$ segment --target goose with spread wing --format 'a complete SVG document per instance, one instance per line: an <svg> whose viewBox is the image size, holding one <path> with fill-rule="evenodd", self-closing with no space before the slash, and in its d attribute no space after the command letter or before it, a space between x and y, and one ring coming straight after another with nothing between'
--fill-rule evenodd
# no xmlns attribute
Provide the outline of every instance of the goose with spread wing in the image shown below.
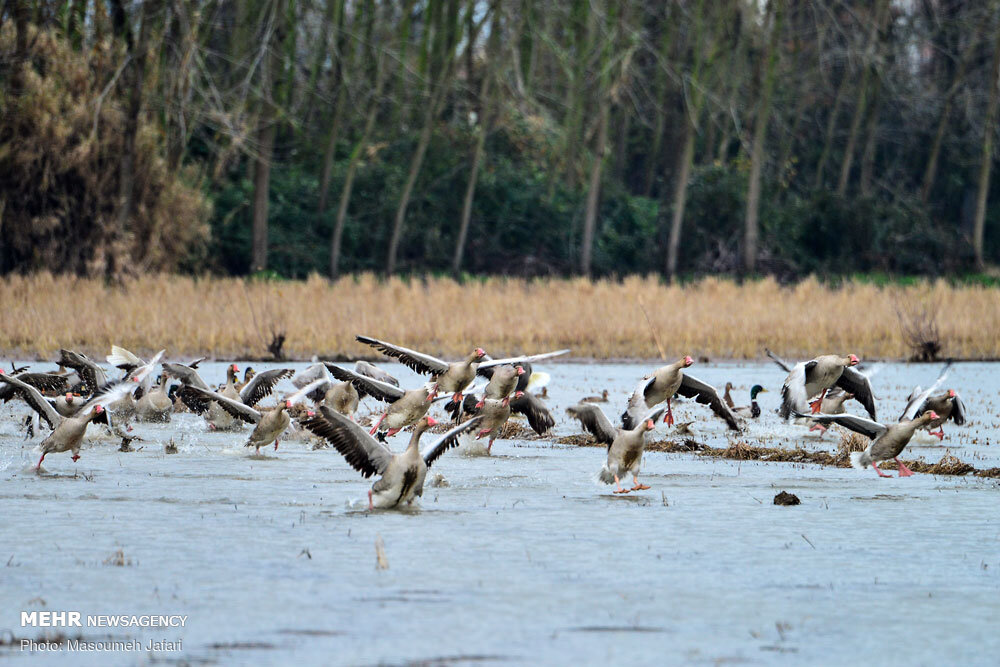
<svg viewBox="0 0 1000 667"><path fill-rule="evenodd" d="M634 429L647 412L666 400L667 405L663 421L669 425L675 424L672 413L671 399L676 395L694 399L697 403L709 406L713 413L725 421L731 430L740 431L739 422L714 387L683 371L694 363L689 355L671 364L659 368L641 381L631 396L626 410L622 415L623 427L627 430Z"/></svg>
<svg viewBox="0 0 1000 667"><path fill-rule="evenodd" d="M901 416L900 421L912 420L928 411L932 411L937 414L937 418L928 423L925 428L933 435L937 436L942 441L944 436L943 424L950 419L960 426L966 423L966 411L963 401L955 390L950 389L940 394L934 394L947 378L952 363L948 362L944 367L933 385L925 390L921 390L919 386L915 387ZM939 429L936 433L933 428Z"/></svg>
<svg viewBox="0 0 1000 667"><path fill-rule="evenodd" d="M27 384L36 388L41 392L62 392L66 390L68 384L66 376L55 373L37 372L31 372L26 368L19 368L8 374L8 377L15 377ZM14 384L5 384L0 387L0 400L6 402L17 397L18 389Z"/></svg>
<svg viewBox="0 0 1000 667"><path fill-rule="evenodd" d="M881 471L877 464L882 461L893 459L897 462L900 478L914 474L898 458L909 442L917 429L923 427L939 417L934 411L928 411L916 418L886 425L858 416L848 414L834 415L793 413L799 417L807 417L822 425L837 424L873 440L863 452L852 452L850 456L852 467L864 471L870 464L880 477L890 477Z"/></svg>
<svg viewBox="0 0 1000 667"><path fill-rule="evenodd" d="M787 420L792 413L804 413L810 406L813 413L821 413L822 403L828 391L836 386L849 393L863 405L871 418L876 419L875 397L868 377L855 368L859 363L859 358L852 353L845 356L831 355L821 355L811 360L795 364L788 373L782 388L782 402L778 415ZM783 368L788 368L788 364L780 360L768 351L769 355Z"/></svg>
<svg viewBox="0 0 1000 667"><path fill-rule="evenodd" d="M387 437L391 437L407 426L414 424L425 415L436 397L435 383L429 382L416 389L404 390L396 386L357 373L328 362L324 362L327 369L334 378L351 383L356 389L361 397L369 396L389 404L388 409L383 413L370 430L372 436L382 428L388 429Z"/></svg>
<svg viewBox="0 0 1000 667"><path fill-rule="evenodd" d="M40 472L42 462L47 454L70 451L74 462L78 460L81 443L89 423L104 413L104 406L117 400L134 389L134 383L121 382L103 387L91 397L89 401L80 408L78 416L64 417L44 398L37 388L24 382L17 377L9 377L0 370L0 381L15 386L18 390L18 395L47 422L53 430L40 444L42 454L35 469Z"/></svg>
<svg viewBox="0 0 1000 667"><path fill-rule="evenodd" d="M648 485L640 484L637 478L640 468L645 446L645 434L654 429L657 419L665 412L666 408L658 408L649 412L631 429L613 427L601 409L597 405L581 403L566 410L569 415L579 420L583 428L594 436L597 441L607 445L607 460L597 478L604 483L617 485L614 493L619 494L648 489ZM633 488L622 488L620 479L632 474L634 484Z"/></svg>
<svg viewBox="0 0 1000 667"><path fill-rule="evenodd" d="M369 509L394 507L412 503L415 498L422 495L427 468L447 450L459 444L459 435L478 426L479 419L467 421L452 428L421 451L420 438L426 430L437 423L431 416L422 416L414 426L410 441L404 452L396 454L384 443L377 440L356 423L323 405L317 415L298 421L302 426L314 434L326 440L343 455L347 462L365 477L380 476L368 492Z"/></svg>
<svg viewBox="0 0 1000 667"><path fill-rule="evenodd" d="M449 363L430 355L380 340L360 335L355 339L380 351L387 356L393 357L416 372L433 376L437 393L453 394L455 402L461 402L464 390L471 385L477 374L486 376L488 369L498 366L522 363L555 357L568 353L568 349L534 355L530 355L501 359L488 359L485 351L478 347L461 361Z"/></svg>
<svg viewBox="0 0 1000 667"><path fill-rule="evenodd" d="M245 447L254 447L258 456L261 448L274 442L274 450L278 449L281 436L290 424L289 409L311 391L315 390L323 380L317 380L277 403L274 407L257 410L241 400L234 400L210 389L205 389L192 385L187 388L191 395L189 399L195 411L204 412L212 401L235 418L255 426ZM289 369L276 369L287 372L288 377L293 372ZM260 373L254 379L260 378L266 373ZM245 400L253 398L249 395Z"/></svg>
<svg viewBox="0 0 1000 667"><path fill-rule="evenodd" d="M400 383L398 379L382 369L371 363L363 360L358 360L355 364L354 371L359 374L373 379L399 387Z"/></svg>
<svg viewBox="0 0 1000 667"><path fill-rule="evenodd" d="M318 406L324 405L352 419L359 405L361 396L356 387L349 381L334 382L332 376L323 363L314 363L292 378L292 384L298 388L302 388L307 384L316 380L324 380L308 397Z"/></svg>

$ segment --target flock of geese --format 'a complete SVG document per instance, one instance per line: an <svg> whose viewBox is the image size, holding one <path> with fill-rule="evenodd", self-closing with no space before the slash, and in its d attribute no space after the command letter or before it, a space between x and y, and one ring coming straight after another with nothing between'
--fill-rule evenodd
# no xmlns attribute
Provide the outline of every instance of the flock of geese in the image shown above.
<svg viewBox="0 0 1000 667"><path fill-rule="evenodd" d="M356 339L428 378L427 383L405 390L398 380L370 362L358 361L353 370L328 362L315 363L299 373L283 368L254 373L249 367L241 381L237 364L228 365L226 385L213 388L197 372L201 359L187 364L162 361L164 350L147 361L116 345L105 359L122 374L112 381L98 363L78 352L62 349L56 372L35 372L26 367L0 373L0 399L21 399L35 411L26 421L29 437L42 422L52 431L41 441L37 472L48 454L69 451L76 462L89 423L99 423L127 439L128 421L167 422L175 410L189 410L202 416L210 430L230 431L253 425L246 447L277 447L293 421L337 450L364 478L379 476L368 492L369 509L407 505L422 493L427 470L444 452L458 445L464 433L487 439L487 453L513 413L523 414L534 431L542 436L556 424L540 393L530 364L569 353L569 349L494 360L478 347L462 360L448 362L428 354L366 336ZM866 450L850 455L855 468L871 467L884 478L879 462L896 459L900 477L913 474L898 458L918 429L926 429L943 440L943 423L965 424L965 408L959 395L951 389L936 394L947 375L947 365L931 388L915 388L898 422L878 423L870 378L859 370L857 355L824 355L793 365L766 351L788 373L781 390L780 416L822 431L833 423L872 439ZM680 397L706 406L733 431L742 432L742 420L761 417L757 395L768 390L757 384L750 389L751 405L737 408L728 382L723 393L687 372L694 359L688 355L645 376L630 396L617 428L598 404L608 402L608 392L581 400L566 412L607 449L607 459L597 478L622 494L650 488L637 481L647 435L660 420L674 426L672 402ZM369 430L356 422L355 411L366 396L387 405ZM440 423L427 413L435 402L443 401L453 423L429 443L420 442L426 432ZM268 408L259 404L286 378L296 389ZM411 427L410 441L403 452L393 452L386 439ZM845 402L858 401L870 418L846 413ZM631 475L633 487L621 485Z"/></svg>

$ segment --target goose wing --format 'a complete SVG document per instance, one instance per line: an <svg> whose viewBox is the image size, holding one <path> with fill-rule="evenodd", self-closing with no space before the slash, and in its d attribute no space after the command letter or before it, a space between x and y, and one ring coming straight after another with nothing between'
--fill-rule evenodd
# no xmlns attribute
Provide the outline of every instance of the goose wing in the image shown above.
<svg viewBox="0 0 1000 667"><path fill-rule="evenodd" d="M50 373L31 373L22 371L19 373L12 373L11 376L16 377L23 382L34 387L40 391L52 391L61 392L65 390L68 385L66 377L61 375ZM0 400L8 401L16 397L18 389L15 385L11 384L0 385Z"/></svg>
<svg viewBox="0 0 1000 667"><path fill-rule="evenodd" d="M96 391L80 409L77 414L85 414L98 405L105 408L114 403L135 389L135 383L131 381L122 380L108 384ZM109 418L108 425L112 425Z"/></svg>
<svg viewBox="0 0 1000 667"><path fill-rule="evenodd" d="M512 411L518 413L525 415L531 427L538 435L542 435L555 425L555 421L553 417L545 404L532 393L528 392L524 392L520 398L511 398L509 405Z"/></svg>
<svg viewBox="0 0 1000 667"><path fill-rule="evenodd" d="M87 392L93 394L106 385L108 381L103 369L85 355L70 350L60 349L61 357L59 363L63 366L76 370L80 377Z"/></svg>
<svg viewBox="0 0 1000 667"><path fill-rule="evenodd" d="M397 386L345 369L328 362L324 362L327 369L332 376L341 381L351 382L362 397L369 395L381 401L392 403L402 398L405 392Z"/></svg>
<svg viewBox="0 0 1000 667"><path fill-rule="evenodd" d="M569 353L571 349L563 349L555 351L533 355L526 355L515 357L500 359L490 359L482 361L478 364L477 373L484 376L493 371L489 370L496 366L505 365L516 365L522 363L529 362L528 363L559 356Z"/></svg>
<svg viewBox="0 0 1000 667"><path fill-rule="evenodd" d="M284 401L289 401L294 405L296 404L304 398L309 396L318 390L322 390L329 384L329 380L325 378L319 378L314 380L310 383L302 387L294 393L285 397Z"/></svg>
<svg viewBox="0 0 1000 667"><path fill-rule="evenodd" d="M845 367L836 385L853 395L855 399L863 405L871 418L876 419L875 397L871 385L869 377L854 368L849 367Z"/></svg>
<svg viewBox="0 0 1000 667"><path fill-rule="evenodd" d="M398 387L400 386L399 380L390 374L371 363L363 360L358 360L355 365L355 372L361 375Z"/></svg>
<svg viewBox="0 0 1000 667"><path fill-rule="evenodd" d="M421 453L422 458L428 467L446 451L456 446L460 443L459 436L463 433L477 426L482 421L482 417L476 417L462 423L446 432L439 438L424 449Z"/></svg>
<svg viewBox="0 0 1000 667"><path fill-rule="evenodd" d="M193 365L188 365L177 363L173 363L165 362L163 367L167 374L172 376L179 380L182 384L203 389L210 389L209 385L203 380Z"/></svg>
<svg viewBox="0 0 1000 667"><path fill-rule="evenodd" d="M294 375L291 381L294 386L299 389L316 380L321 378L329 380L330 376L323 363L315 363L305 369Z"/></svg>
<svg viewBox="0 0 1000 667"><path fill-rule="evenodd" d="M55 429L62 420L62 416L58 414L54 407L44 398L37 388L25 382L18 377L4 374L0 374L0 381L15 388L18 395L49 424L50 428Z"/></svg>
<svg viewBox="0 0 1000 667"><path fill-rule="evenodd" d="M959 394L956 392L953 398L953 407L951 416L955 424L960 426L965 424L966 420L966 410L963 402Z"/></svg>
<svg viewBox="0 0 1000 667"><path fill-rule="evenodd" d="M582 427L594 436L597 441L610 446L618 432L597 405L581 403L567 408L567 413L572 417L580 421Z"/></svg>
<svg viewBox="0 0 1000 667"><path fill-rule="evenodd" d="M449 364L441 359L414 350L376 339L358 335L355 339L378 350L387 356L397 358L402 363L416 372L421 374L440 375L446 372L449 368Z"/></svg>
<svg viewBox="0 0 1000 667"><path fill-rule="evenodd" d="M252 407L271 394L279 381L283 379L292 377L294 370L285 368L287 369L274 369L258 373L240 390L240 398L244 404Z"/></svg>
<svg viewBox="0 0 1000 667"><path fill-rule="evenodd" d="M801 413L807 411L808 397L806 393L806 382L807 362L799 362L792 368L783 384L781 392L782 402L779 413L782 418L787 419L791 414L796 412Z"/></svg>
<svg viewBox="0 0 1000 667"><path fill-rule="evenodd" d="M806 418L814 422L826 425L832 423L839 425L870 438L874 439L886 432L887 427L875 421L847 413L833 415L821 413L813 414L806 414L797 411L793 413L796 417Z"/></svg>
<svg viewBox="0 0 1000 667"><path fill-rule="evenodd" d="M773 353L772 351L765 347L765 351L768 357L772 359L775 363L787 373L792 371L793 365L787 362Z"/></svg>
<svg viewBox="0 0 1000 667"><path fill-rule="evenodd" d="M126 373L125 378L136 382L143 382L143 380L151 375L156 366L160 361L166 351L162 348L149 362L145 362L139 366L134 367Z"/></svg>
<svg viewBox="0 0 1000 667"><path fill-rule="evenodd" d="M622 427L626 430L632 430L643 417L648 408L645 397L652 387L655 382L655 376L650 376L642 379L635 390L630 396L626 409L621 416L622 422Z"/></svg>
<svg viewBox="0 0 1000 667"><path fill-rule="evenodd" d="M951 364L950 360L942 369L933 385L923 391L919 386L915 387L909 398L906 406L898 421L908 421L915 418L925 411L925 406L928 399L947 378Z"/></svg>
<svg viewBox="0 0 1000 667"><path fill-rule="evenodd" d="M200 395L205 398L215 402L230 415L247 423L256 424L261 420L262 413L240 401L234 400L222 395L215 391L191 385L182 390L184 392L192 392Z"/></svg>
<svg viewBox="0 0 1000 667"><path fill-rule="evenodd" d="M135 369L145 364L142 359L130 351L117 345L112 345L110 354L106 356L107 362L113 366L125 371L126 374L130 373Z"/></svg>
<svg viewBox="0 0 1000 667"><path fill-rule="evenodd" d="M393 454L386 445L376 440L355 422L325 406L320 406L319 411L315 416L299 420L300 425L328 442L341 453L349 464L367 478L377 474L383 474L393 458Z"/></svg>
<svg viewBox="0 0 1000 667"><path fill-rule="evenodd" d="M685 372L682 377L682 381L677 393L688 398L694 398L697 403L708 405L713 413L725 421L731 430L741 431L738 421L732 411L721 398L716 388L696 378Z"/></svg>

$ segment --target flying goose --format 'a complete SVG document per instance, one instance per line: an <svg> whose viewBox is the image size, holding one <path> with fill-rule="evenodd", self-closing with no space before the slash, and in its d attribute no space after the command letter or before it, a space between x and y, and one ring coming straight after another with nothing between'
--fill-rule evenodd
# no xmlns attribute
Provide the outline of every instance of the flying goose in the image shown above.
<svg viewBox="0 0 1000 667"><path fill-rule="evenodd" d="M54 373L34 372L29 372L27 368L20 368L8 373L8 377L16 377L23 382L36 388L41 392L63 392L67 387L67 380L66 376ZM18 389L15 384L5 384L0 387L0 400L6 402L17 397Z"/></svg>
<svg viewBox="0 0 1000 667"><path fill-rule="evenodd" d="M809 418L824 425L834 423L872 439L872 441L863 452L852 452L850 456L852 466L862 471L871 465L880 477L890 477L880 470L877 463L894 458L899 468L898 477L905 477L914 474L898 458L918 428L924 427L939 417L934 411L928 411L916 418L886 425L850 414L834 415L793 413L797 416Z"/></svg>
<svg viewBox="0 0 1000 667"><path fill-rule="evenodd" d="M661 367L641 381L631 396L626 410L622 415L623 428L630 430L634 429L647 412L665 400L667 404L664 420L669 426L674 424L671 405L671 398L676 395L695 399L697 403L708 405L715 415L723 419L731 430L740 431L739 423L733 413L723 401L714 387L690 375L682 370L695 363L689 355L671 364Z"/></svg>
<svg viewBox="0 0 1000 667"><path fill-rule="evenodd" d="M579 420L583 428L594 436L597 441L607 445L607 461L599 474L598 479L606 484L616 484L615 494L622 494L650 488L646 485L640 484L637 478L645 445L645 434L655 428L656 420L665 412L666 408L655 409L647 413L633 429L615 428L597 405L580 403L567 409L569 415ZM633 476L634 486L630 489L621 487L620 479L629 474Z"/></svg>
<svg viewBox="0 0 1000 667"><path fill-rule="evenodd" d="M900 421L911 420L929 411L935 412L939 416L924 427L932 434L943 440L943 423L951 419L960 426L966 422L966 413L964 404L961 398L955 390L951 389L937 395L933 394L947 377L951 365L949 361L944 367L933 385L924 391L918 385L909 396L907 405L900 417ZM937 432L930 430L935 427L939 429Z"/></svg>
<svg viewBox="0 0 1000 667"><path fill-rule="evenodd" d="M300 388L318 379L324 380L321 384L309 394L308 398L318 405L322 404L352 419L354 414L358 407L361 396L356 387L349 381L334 382L330 373L323 363L315 363L305 369L292 378L293 385Z"/></svg>
<svg viewBox="0 0 1000 667"><path fill-rule="evenodd" d="M133 383L122 382L112 385L107 385L93 395L89 401L83 405L75 417L63 417L55 409L41 394L38 389L24 382L17 377L9 377L0 370L0 381L17 387L19 396L48 423L53 430L40 444L42 453L35 470L40 471L41 464L47 454L68 451L72 451L72 459L75 463L79 458L80 445L88 424L104 412L104 405L115 402L135 388Z"/></svg>
<svg viewBox="0 0 1000 667"><path fill-rule="evenodd" d="M397 358L402 363L418 373L431 375L436 385L436 393L454 394L453 399L461 403L463 391L472 384L477 374L487 377L487 370L493 367L551 358L568 353L568 349L534 355L530 355L501 359L488 359L484 350L478 347L462 361L450 363L424 353L369 337L360 335L355 338L360 342L371 346L388 356Z"/></svg>
<svg viewBox="0 0 1000 667"><path fill-rule="evenodd" d="M386 444L375 439L356 423L325 406L321 406L317 415L298 421L301 425L316 435L326 440L343 455L347 462L366 478L380 474L380 479L376 481L368 492L369 509L394 507L412 503L415 497L422 496L423 486L428 467L447 450L459 444L459 435L479 425L479 418L470 420L454 427L421 451L419 441L426 429L437 423L431 416L423 416L415 424L409 444L404 452L397 454L393 453Z"/></svg>
<svg viewBox="0 0 1000 667"><path fill-rule="evenodd" d="M436 396L434 383L429 382L418 388L405 391L399 387L362 375L328 362L324 362L327 369L334 378L351 383L362 397L369 395L378 400L389 403L389 407L380 417L370 431L372 436L384 425L388 430L387 436L391 437L407 426L414 424L426 414Z"/></svg>
<svg viewBox="0 0 1000 667"><path fill-rule="evenodd" d="M790 369L782 388L782 404L779 410L779 415L786 420L793 412L804 413L810 405L813 413L819 413L822 409L822 401L828 391L836 386L853 395L865 408L871 418L876 419L875 399L869 378L854 367L859 363L858 357L852 353L842 357L835 355L824 355L791 366L766 349L768 355L783 369Z"/></svg>

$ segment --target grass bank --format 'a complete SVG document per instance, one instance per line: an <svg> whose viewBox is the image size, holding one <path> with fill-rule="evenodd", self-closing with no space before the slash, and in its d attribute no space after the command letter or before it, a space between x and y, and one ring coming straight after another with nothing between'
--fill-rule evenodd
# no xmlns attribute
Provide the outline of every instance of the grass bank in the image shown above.
<svg viewBox="0 0 1000 667"><path fill-rule="evenodd" d="M1000 356L1000 289L978 285L951 285L943 281L881 285L849 280L834 288L811 279L787 288L769 279L742 284L709 278L680 286L663 285L656 277L631 277L618 281L489 279L460 283L444 278L380 280L370 275L348 277L331 284L320 277L294 282L147 275L115 288L94 280L39 274L7 277L0 282L3 325L0 329L0 349L7 357L52 358L61 346L104 355L113 342L145 353L165 347L171 357L206 355L222 358L264 358L274 336L285 335L283 353L291 359L370 355L372 350L353 341L360 332L449 357L463 355L475 344L495 355L569 347L575 356L601 359L657 357L661 354L716 358L758 358L766 345L791 359L825 351L852 352L864 358L906 359L913 355L913 335L937 339L940 358L991 359Z"/></svg>

